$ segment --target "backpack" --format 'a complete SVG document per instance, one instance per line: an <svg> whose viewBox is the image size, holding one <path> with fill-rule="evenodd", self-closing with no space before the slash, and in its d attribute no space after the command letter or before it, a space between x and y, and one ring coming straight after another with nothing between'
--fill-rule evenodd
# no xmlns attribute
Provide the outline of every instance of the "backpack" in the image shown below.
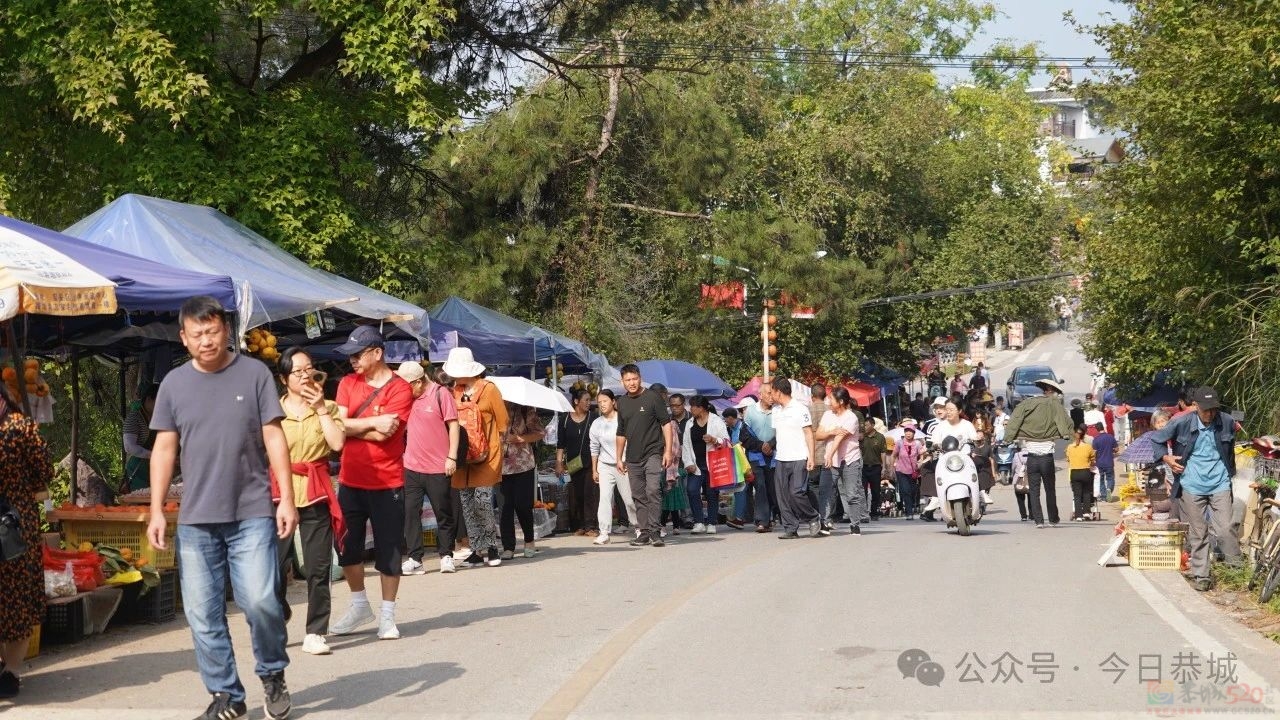
<svg viewBox="0 0 1280 720"><path fill-rule="evenodd" d="M490 384L486 381L479 381L485 383L477 389L473 387L470 393L462 395L457 404L457 411L459 427L458 459L468 464L480 464L486 462L490 456L489 432L477 401Z"/></svg>

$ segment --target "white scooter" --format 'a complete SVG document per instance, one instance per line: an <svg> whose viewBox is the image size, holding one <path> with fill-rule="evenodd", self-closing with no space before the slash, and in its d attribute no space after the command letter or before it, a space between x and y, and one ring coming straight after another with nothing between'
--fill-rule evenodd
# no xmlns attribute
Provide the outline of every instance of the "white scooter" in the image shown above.
<svg viewBox="0 0 1280 720"><path fill-rule="evenodd" d="M940 444L941 454L937 463L935 474L941 510L948 527L956 527L960 536L969 536L972 527L980 522L985 509L981 497L976 466L971 458L956 438L948 436Z"/></svg>

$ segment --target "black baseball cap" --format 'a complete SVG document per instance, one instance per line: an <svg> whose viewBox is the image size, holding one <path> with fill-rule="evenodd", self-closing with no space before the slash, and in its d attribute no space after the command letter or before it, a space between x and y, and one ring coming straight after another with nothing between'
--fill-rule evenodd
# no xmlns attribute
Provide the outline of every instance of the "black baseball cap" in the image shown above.
<svg viewBox="0 0 1280 720"><path fill-rule="evenodd" d="M336 348L336 352L343 355L351 356L371 347L384 347L384 340L377 328L369 325L365 325L356 327L349 337L347 342Z"/></svg>
<svg viewBox="0 0 1280 720"><path fill-rule="evenodd" d="M1200 410L1211 410L1219 408L1221 404L1219 396L1217 392L1213 387L1207 386L1203 386L1193 390L1190 396L1191 401L1195 403Z"/></svg>

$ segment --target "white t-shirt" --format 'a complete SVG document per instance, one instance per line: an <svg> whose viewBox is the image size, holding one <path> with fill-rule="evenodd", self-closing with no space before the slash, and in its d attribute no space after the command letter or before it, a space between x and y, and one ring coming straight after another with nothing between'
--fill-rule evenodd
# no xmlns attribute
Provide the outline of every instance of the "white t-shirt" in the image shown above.
<svg viewBox="0 0 1280 720"><path fill-rule="evenodd" d="M861 436L861 431L858 414L850 410L846 409L843 413L838 415L833 411L827 411L819 421L819 429L835 431L842 428L850 432L835 450L833 460L837 466L852 464L861 460L860 440ZM820 462L824 458L815 458L815 462Z"/></svg>
<svg viewBox="0 0 1280 720"><path fill-rule="evenodd" d="M808 405L793 398L788 404L774 407L773 415L775 457L779 462L794 461L806 461L809 457L804 428L813 426Z"/></svg>
<svg viewBox="0 0 1280 720"><path fill-rule="evenodd" d="M931 432L930 440L935 447L939 446L944 438L949 436L957 438L962 447L967 444L972 444L976 439L976 429L970 421L962 419L953 425L945 420L938 421Z"/></svg>

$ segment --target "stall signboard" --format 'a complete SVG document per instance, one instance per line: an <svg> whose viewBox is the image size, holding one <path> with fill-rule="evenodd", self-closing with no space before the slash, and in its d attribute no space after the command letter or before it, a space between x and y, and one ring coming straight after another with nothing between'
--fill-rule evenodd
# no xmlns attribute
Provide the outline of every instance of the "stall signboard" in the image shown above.
<svg viewBox="0 0 1280 720"><path fill-rule="evenodd" d="M1009 348L1016 348L1021 349L1024 345L1024 324L1021 322L1010 322L1008 325L1008 344Z"/></svg>

